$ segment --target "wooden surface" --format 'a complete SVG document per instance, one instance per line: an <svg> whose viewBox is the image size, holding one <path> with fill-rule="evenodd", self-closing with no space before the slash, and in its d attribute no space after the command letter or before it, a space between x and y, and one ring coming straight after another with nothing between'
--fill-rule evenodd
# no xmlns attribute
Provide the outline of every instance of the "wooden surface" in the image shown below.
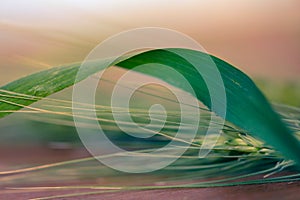
<svg viewBox="0 0 300 200"><path fill-rule="evenodd" d="M234 199L263 199L296 200L300 199L300 181L298 182L293 182L266 184L237 186L231 187L205 188L181 189L140 190L138 191L123 191L73 197L67 197L53 198L56 199L104 199L113 200L117 199L136 200L150 199L159 200L172 199L176 200L211 199L229 200ZM37 148L16 149L12 150L2 148L0 152L1 161L0 166L1 171L10 169L9 165L23 164L27 162L31 162L38 161L42 163L55 162L89 156L86 151L78 150L74 151L70 150L62 152L45 148L35 149ZM58 186L87 185L95 184L95 182L52 182L49 184L40 185L31 183L31 179L26 183L17 182L9 185L5 183L6 177L0 177L0 200L13 199L13 200L24 199L31 199L50 196L70 194L86 192L97 192L101 190L89 189L55 189L20 189L22 187ZM124 184L119 182L114 181L115 185ZM131 183L136 180L130 179ZM15 187L19 189L13 189Z"/></svg>
<svg viewBox="0 0 300 200"><path fill-rule="evenodd" d="M208 188L182 189L147 190L141 191L128 191L104 193L102 194L86 195L74 197L58 197L54 199L102 199L113 200L117 199L122 200L139 200L143 199L148 200L152 199L157 200L173 199L174 200L188 200L211 199L221 200L242 199L262 199L295 200L300 199L300 182L293 183L282 183L270 184L256 185L238 186L230 187ZM28 199L44 197L55 195L71 194L85 192L95 192L95 190L89 190L85 189L81 190L42 190L24 190L6 189L2 188L0 191L0 199Z"/></svg>

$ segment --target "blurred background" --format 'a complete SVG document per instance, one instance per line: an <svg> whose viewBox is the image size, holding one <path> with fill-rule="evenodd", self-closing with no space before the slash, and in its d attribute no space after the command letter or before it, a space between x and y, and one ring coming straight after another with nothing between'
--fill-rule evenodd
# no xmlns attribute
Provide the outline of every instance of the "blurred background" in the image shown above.
<svg viewBox="0 0 300 200"><path fill-rule="evenodd" d="M221 58L237 67L253 78L272 101L296 106L300 106L299 80L300 66L300 1L294 0L281 0L277 1L267 0L246 0L242 1L234 0L175 1L146 0L142 1L134 0L128 1L116 0L108 1L86 0L54 0L50 1L28 0L1 0L0 5L0 85L4 85L9 82L35 72L64 64L75 62L81 62L94 47L106 38L125 30L141 27L151 26L174 29L193 38L203 46L208 52ZM74 150L74 145L81 145L74 129L70 126L47 124L30 119L27 115L17 113L0 120L0 155L1 159L0 170L9 169L13 166L30 166L34 163L42 164L86 156L87 152ZM39 152L33 144L39 146Z"/></svg>
<svg viewBox="0 0 300 200"><path fill-rule="evenodd" d="M99 43L106 38L122 31L138 27L153 26L174 29L190 36L200 43L207 51L233 64L247 73L253 76L277 79L298 79L300 70L300 59L299 55L300 49L300 2L296 0L263 1L257 0L247 0L243 1L233 0L223 1L219 0L205 1L189 0L184 2L175 0L171 1L147 0L143 1L133 0L125 2L121 0L103 1L89 0L85 1L75 0L58 0L48 1L28 0L24 1L18 0L0 1L0 53L1 75L0 84L4 84L17 78L33 72L59 65L77 61L82 61L89 52Z"/></svg>

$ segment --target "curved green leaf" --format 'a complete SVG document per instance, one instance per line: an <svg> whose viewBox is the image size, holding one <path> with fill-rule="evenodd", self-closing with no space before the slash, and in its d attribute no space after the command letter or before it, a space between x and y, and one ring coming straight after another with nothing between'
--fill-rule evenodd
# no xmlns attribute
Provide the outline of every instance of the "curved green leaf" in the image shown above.
<svg viewBox="0 0 300 200"><path fill-rule="evenodd" d="M276 112L275 113L267 100L249 77L231 65L218 58L196 51L184 49L173 49L172 52L162 49L160 50L152 50L133 56L115 64L120 67L128 69L132 69L136 66L149 63L157 63L169 66L180 72L190 83L194 90L198 99L204 103L207 107L211 108L209 92L203 79L195 70L187 60L179 56L173 52L178 52L185 57L196 62L202 67L208 67L212 64L211 59L213 60L221 74L225 86L227 101L227 112L226 116L221 116L230 122L238 126L249 133L259 137L283 153L284 156L295 161L300 165L300 145L298 141L285 126ZM61 90L74 84L77 72L81 64L73 64L73 65L58 67L43 71L20 79L10 83L0 88L0 110L9 112L0 113L0 118L6 115L38 100L37 98L18 98L10 96L10 92L18 93L40 97L45 97ZM174 86L184 89L180 84L173 81L171 77L158 71L145 70L140 72L159 78ZM97 72L99 69L95 64L86 70L84 75L78 79L79 81ZM219 109L211 110L217 114L221 114Z"/></svg>

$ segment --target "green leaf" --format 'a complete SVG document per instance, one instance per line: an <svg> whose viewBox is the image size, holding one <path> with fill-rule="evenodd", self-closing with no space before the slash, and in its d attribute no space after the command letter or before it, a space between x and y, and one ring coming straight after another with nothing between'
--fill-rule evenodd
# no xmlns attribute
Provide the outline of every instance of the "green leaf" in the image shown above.
<svg viewBox="0 0 300 200"><path fill-rule="evenodd" d="M227 101L227 113L225 117L219 108L213 108L212 111L249 133L260 138L281 152L285 157L293 160L300 165L300 146L298 141L281 120L278 114L274 111L269 103L264 96L249 77L231 65L220 59L197 51L182 49L172 49L172 51L162 49L160 50L153 50L141 53L114 64L125 69L132 69L136 66L149 63L157 63L169 66L181 73L190 83L196 94L196 97L209 108L211 108L211 102L208 90L203 78L197 72L193 66L187 60L195 62L204 69L212 67L211 58L220 72L225 86ZM43 97L47 96L73 85L79 68L80 64L71 65L54 68L30 75L10 83L0 88L0 111L8 111L0 113L0 117L3 117L26 106L31 104ZM180 83L176 82L167 74L162 73L159 71L145 70L140 72L161 79L170 84L181 89L185 89ZM80 81L102 69L96 62L91 64L81 77L77 77L76 81ZM38 97L41 98L16 98L16 95L10 96L17 93ZM178 56L176 52L185 57ZM213 86L217 89L218 85Z"/></svg>

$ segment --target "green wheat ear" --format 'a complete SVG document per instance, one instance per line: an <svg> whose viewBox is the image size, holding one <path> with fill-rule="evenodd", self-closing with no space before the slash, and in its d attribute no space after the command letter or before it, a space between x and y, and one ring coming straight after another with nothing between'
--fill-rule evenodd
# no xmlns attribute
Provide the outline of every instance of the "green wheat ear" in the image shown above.
<svg viewBox="0 0 300 200"><path fill-rule="evenodd" d="M137 54L124 60L113 64L123 68L132 70L135 66L150 63L157 63L169 66L180 72L190 83L195 92L196 98L202 102L210 109L210 97L206 87L205 83L199 74L194 73L194 69L189 62L176 54L182 55L189 60L193 61L203 68L211 67L212 63L211 58L220 72L225 86L227 101L227 112L226 116L222 116L229 122L244 130L246 132L261 139L281 152L287 158L293 160L300 166L300 146L299 142L281 120L278 114L274 111L269 103L261 92L249 77L231 65L216 57L197 51L185 49L172 49L172 52L164 49L153 50ZM0 111L5 111L0 113L0 118L9 114L33 103L39 100L39 98L19 98L11 97L7 94L13 92L43 98L75 84L75 80L80 64L76 64L49 69L33 74L12 82L0 88ZM161 79L174 86L183 89L166 74L155 71L146 70L140 72ZM100 70L95 64L94 66L86 70L84 74L77 80L80 81ZM219 114L220 110L216 109L211 111Z"/></svg>

